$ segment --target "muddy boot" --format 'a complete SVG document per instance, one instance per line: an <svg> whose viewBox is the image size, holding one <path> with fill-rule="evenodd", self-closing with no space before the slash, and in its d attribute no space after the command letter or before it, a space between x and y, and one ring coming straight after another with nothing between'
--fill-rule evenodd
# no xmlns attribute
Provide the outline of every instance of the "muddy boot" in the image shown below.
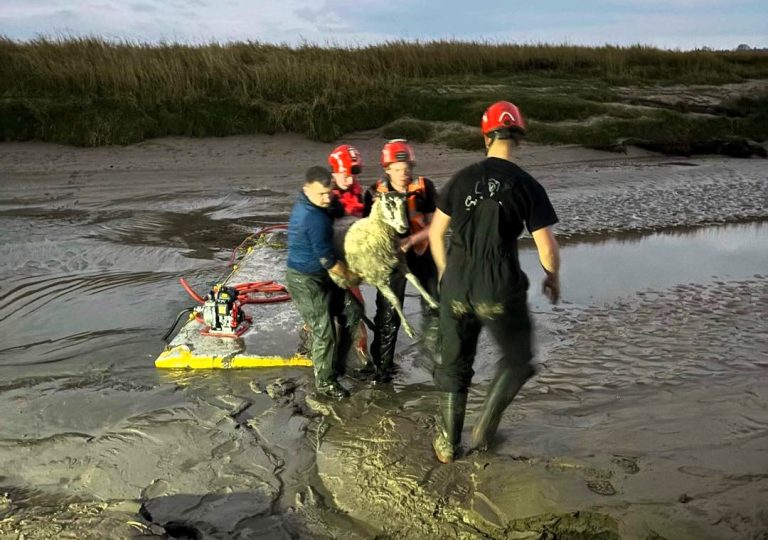
<svg viewBox="0 0 768 540"><path fill-rule="evenodd" d="M387 384L391 383L394 377L396 370L393 364L385 366L375 366L373 375L372 376L372 382L375 384Z"/></svg>
<svg viewBox="0 0 768 540"><path fill-rule="evenodd" d="M488 390L480 416L472 431L471 448L475 451L485 451L491 443L497 431L503 413L522 386L534 373L530 366L526 366L528 371L522 374L506 369L498 373Z"/></svg>
<svg viewBox="0 0 768 540"><path fill-rule="evenodd" d="M373 357L374 368L373 381L376 384L386 384L391 382L394 376L396 369L393 359L394 359L394 339L391 344L391 348L386 349L383 355Z"/></svg>
<svg viewBox="0 0 768 540"><path fill-rule="evenodd" d="M450 393L441 393L439 403L442 420L437 426L437 433L433 441L433 447L438 461L445 464L452 463L457 456L461 438L467 401L467 392L452 392Z"/></svg>
<svg viewBox="0 0 768 540"><path fill-rule="evenodd" d="M385 384L391 382L395 371L394 361L398 331L400 326L400 319L392 305L379 292L376 299L376 314L374 320L375 329L373 342L371 346L371 354L376 370L374 377L374 383ZM392 277L392 286L396 293L405 289L405 277ZM394 281L399 281L396 287ZM402 300L402 293L398 297Z"/></svg>

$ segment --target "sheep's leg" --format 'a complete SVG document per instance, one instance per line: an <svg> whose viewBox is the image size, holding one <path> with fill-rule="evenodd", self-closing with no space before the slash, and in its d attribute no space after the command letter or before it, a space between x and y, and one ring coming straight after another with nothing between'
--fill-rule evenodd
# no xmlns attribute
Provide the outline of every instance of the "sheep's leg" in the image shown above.
<svg viewBox="0 0 768 540"><path fill-rule="evenodd" d="M392 305L399 317L403 327L408 336L412 338L415 336L415 331L405 317L399 300L388 284L384 284L377 288L387 301Z"/></svg>
<svg viewBox="0 0 768 540"><path fill-rule="evenodd" d="M427 302L431 308L435 309L439 309L439 305L435 300L424 288L421 284L417 277L409 271L406 270L405 277L417 290Z"/></svg>

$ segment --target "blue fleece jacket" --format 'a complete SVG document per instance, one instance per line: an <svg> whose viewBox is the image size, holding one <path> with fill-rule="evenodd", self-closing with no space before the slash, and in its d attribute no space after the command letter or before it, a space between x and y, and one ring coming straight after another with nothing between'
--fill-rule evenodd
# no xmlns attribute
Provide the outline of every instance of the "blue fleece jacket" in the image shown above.
<svg viewBox="0 0 768 540"><path fill-rule="evenodd" d="M293 207L288 226L288 268L304 273L320 273L334 266L337 260L333 248L333 235L332 218L328 211L311 203L302 191L298 197Z"/></svg>

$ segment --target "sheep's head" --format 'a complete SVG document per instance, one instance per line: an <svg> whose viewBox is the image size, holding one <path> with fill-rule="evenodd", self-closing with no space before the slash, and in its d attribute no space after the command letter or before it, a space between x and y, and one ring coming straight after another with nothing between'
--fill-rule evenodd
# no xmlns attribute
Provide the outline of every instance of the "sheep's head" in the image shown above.
<svg viewBox="0 0 768 540"><path fill-rule="evenodd" d="M401 234L407 232L409 228L407 209L407 202L405 196L396 192L381 193L376 200L377 210L382 221L386 223L395 229L397 233Z"/></svg>

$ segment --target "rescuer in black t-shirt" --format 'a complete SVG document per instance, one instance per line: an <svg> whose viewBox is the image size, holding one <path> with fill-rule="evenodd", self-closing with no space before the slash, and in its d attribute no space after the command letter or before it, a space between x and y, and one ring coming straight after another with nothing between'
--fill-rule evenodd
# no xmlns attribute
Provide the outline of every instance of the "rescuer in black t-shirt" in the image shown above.
<svg viewBox="0 0 768 540"><path fill-rule="evenodd" d="M503 412L523 385L535 373L531 363L531 324L527 307L528 279L519 266L517 240L524 227L532 234L545 274L543 290L553 304L559 299L559 248L551 228L558 220L544 188L532 177L512 161L513 153L525 132L525 123L517 107L511 103L503 101L491 105L483 116L481 125L488 158L463 169L454 175L441 192L429 233L431 250L440 276L440 312L441 360L434 374L435 385L441 393L440 404L442 421L433 445L439 462L450 463L457 456L463 426L468 390L473 374L472 366L481 327L486 326L501 348L504 356L498 362L496 375L488 390L480 417L472 432L472 448L483 450L493 439ZM452 233L446 257L445 235L450 226Z"/></svg>

